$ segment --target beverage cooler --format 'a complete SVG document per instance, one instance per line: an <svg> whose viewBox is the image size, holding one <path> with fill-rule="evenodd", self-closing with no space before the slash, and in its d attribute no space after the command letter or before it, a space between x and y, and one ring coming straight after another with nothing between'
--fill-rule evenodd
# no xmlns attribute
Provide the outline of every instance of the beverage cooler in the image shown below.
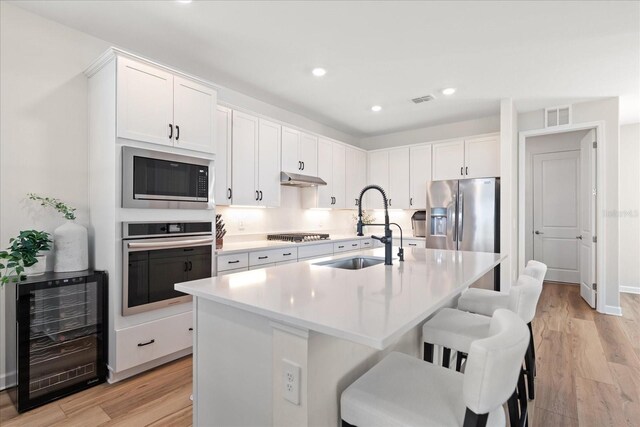
<svg viewBox="0 0 640 427"><path fill-rule="evenodd" d="M107 374L106 364L108 327L107 310L107 276L105 272L84 271L72 273L47 273L29 278L23 282L7 285L15 296L15 306L10 308L7 300L7 313L15 317L15 322L7 322L7 327L15 326L15 332L7 337L9 342L7 358L9 366L7 372L17 372L17 386L8 392L19 413L105 381Z"/></svg>

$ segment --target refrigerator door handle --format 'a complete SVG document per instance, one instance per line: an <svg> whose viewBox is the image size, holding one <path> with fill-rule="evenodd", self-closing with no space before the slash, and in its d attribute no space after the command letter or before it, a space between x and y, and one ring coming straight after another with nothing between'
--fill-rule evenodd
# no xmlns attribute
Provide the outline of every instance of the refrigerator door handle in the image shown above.
<svg viewBox="0 0 640 427"><path fill-rule="evenodd" d="M463 194L461 191L459 195L458 214L458 241L462 243L463 227L463 219L464 199Z"/></svg>
<svg viewBox="0 0 640 427"><path fill-rule="evenodd" d="M455 206L455 201L452 203L448 205L450 206L447 206L447 221L452 224L452 232L453 234L452 239L454 243L454 245L457 240L457 220Z"/></svg>

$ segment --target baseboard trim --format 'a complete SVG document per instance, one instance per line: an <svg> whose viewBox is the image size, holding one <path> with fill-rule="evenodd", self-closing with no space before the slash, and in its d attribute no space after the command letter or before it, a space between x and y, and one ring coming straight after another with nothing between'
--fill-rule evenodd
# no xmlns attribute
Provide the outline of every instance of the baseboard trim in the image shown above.
<svg viewBox="0 0 640 427"><path fill-rule="evenodd" d="M17 375L16 371L11 371L13 372L4 373L0 374L0 391L2 391L9 388L13 387L18 384L17 383L16 379Z"/></svg>
<svg viewBox="0 0 640 427"><path fill-rule="evenodd" d="M620 286L619 289L620 292L627 293L636 294L640 294L640 287L634 286Z"/></svg>
<svg viewBox="0 0 640 427"><path fill-rule="evenodd" d="M604 308L604 313L607 314L611 315L622 316L622 310L620 306L615 306L605 305Z"/></svg>

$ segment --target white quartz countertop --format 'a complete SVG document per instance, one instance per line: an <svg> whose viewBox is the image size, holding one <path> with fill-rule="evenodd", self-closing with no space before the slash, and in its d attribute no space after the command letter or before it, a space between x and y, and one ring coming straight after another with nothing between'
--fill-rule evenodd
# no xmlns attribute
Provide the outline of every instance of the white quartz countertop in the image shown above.
<svg viewBox="0 0 640 427"><path fill-rule="evenodd" d="M237 253L247 252L266 249L275 249L289 247L296 247L306 245L313 245L342 242L340 241L368 239L370 238L370 234L363 236L358 236L354 233L353 235L331 235L330 239L294 243L294 242L273 241L265 240L259 240L235 242L225 242L223 248L216 250L216 254L221 255L229 255ZM416 237L403 237L406 241L425 240L424 238ZM394 237L399 237L399 235Z"/></svg>
<svg viewBox="0 0 640 427"><path fill-rule="evenodd" d="M295 263L175 284L175 289L185 293L267 317L274 321L363 344L378 349L384 349L447 303L454 297L501 262L504 257L500 254L412 248L405 248L405 262L393 261L392 267L381 264L358 270L347 270L316 265L327 260L347 258L359 255L384 257L384 247ZM394 246L394 258L397 250Z"/></svg>

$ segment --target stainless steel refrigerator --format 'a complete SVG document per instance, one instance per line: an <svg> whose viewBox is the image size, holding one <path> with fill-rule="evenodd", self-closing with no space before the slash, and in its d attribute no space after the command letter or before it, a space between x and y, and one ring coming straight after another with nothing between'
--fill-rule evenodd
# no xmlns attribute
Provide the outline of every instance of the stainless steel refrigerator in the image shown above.
<svg viewBox="0 0 640 427"><path fill-rule="evenodd" d="M480 178L478 179L439 181L432 181L427 183L427 217L426 247L430 248L499 253L500 249L499 223L500 201L500 178ZM499 290L499 266L475 284L480 287Z"/></svg>

